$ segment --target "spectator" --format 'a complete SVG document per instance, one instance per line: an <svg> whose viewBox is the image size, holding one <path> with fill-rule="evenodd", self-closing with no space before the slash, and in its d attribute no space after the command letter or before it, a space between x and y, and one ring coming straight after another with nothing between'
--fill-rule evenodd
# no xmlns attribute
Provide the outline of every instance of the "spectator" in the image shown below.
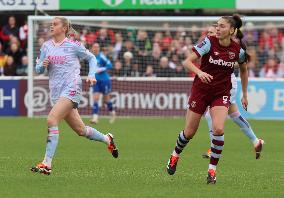
<svg viewBox="0 0 284 198"><path fill-rule="evenodd" d="M267 62L263 68L261 69L260 73L260 77L273 78L278 78L283 77L283 74L281 70L280 69L280 64L278 63L277 62L276 58L272 57L268 58Z"/></svg>
<svg viewBox="0 0 284 198"><path fill-rule="evenodd" d="M178 77L188 77L188 76L187 72L186 72L184 67L180 64L176 66L175 71L175 75L173 76Z"/></svg>
<svg viewBox="0 0 284 198"><path fill-rule="evenodd" d="M115 77L119 77L124 76L124 74L122 68L122 62L121 64L120 60L116 60L114 63L113 69L110 71L111 76Z"/></svg>
<svg viewBox="0 0 284 198"><path fill-rule="evenodd" d="M16 43L12 43L9 50L8 51L7 55L8 53L8 55L13 57L14 61L14 62L17 66L22 64L22 58L24 54L23 52Z"/></svg>
<svg viewBox="0 0 284 198"><path fill-rule="evenodd" d="M260 74L258 74L260 69L259 66L257 55L257 53L255 47L248 47L247 49L247 53L250 55L250 59L248 63L247 62L248 72L248 76L251 77L256 77Z"/></svg>
<svg viewBox="0 0 284 198"><path fill-rule="evenodd" d="M259 64L262 69L263 66L266 62L268 58L268 51L263 48L258 48L257 55Z"/></svg>
<svg viewBox="0 0 284 198"><path fill-rule="evenodd" d="M187 34L186 33L184 26L179 26L177 29L175 37L176 40L179 40L181 38L186 37ZM195 26L193 26L192 29L192 34L193 32L193 31L197 31L196 30L197 27ZM194 33L195 34L199 34L200 33L195 32ZM195 27L195 29L193 28ZM198 37L199 39L199 36Z"/></svg>
<svg viewBox="0 0 284 198"><path fill-rule="evenodd" d="M174 70L169 67L169 62L167 57L162 57L160 60L160 64L158 69L156 73L157 75L157 77L173 77L174 75Z"/></svg>
<svg viewBox="0 0 284 198"><path fill-rule="evenodd" d="M171 33L170 29L170 25L168 23L164 23L163 25L163 29L164 31L160 43L158 43L160 47L163 54L167 54L167 51L169 48L173 39L172 33Z"/></svg>
<svg viewBox="0 0 284 198"><path fill-rule="evenodd" d="M28 62L28 58L27 56L23 56L22 59L21 63L22 63L21 65L17 65L16 72L17 75L20 76L26 76L27 74Z"/></svg>
<svg viewBox="0 0 284 198"><path fill-rule="evenodd" d="M153 45L153 49L152 52L147 61L147 65L150 64L152 65L154 69L157 69L158 68L161 56L161 49L158 43L154 43Z"/></svg>
<svg viewBox="0 0 284 198"><path fill-rule="evenodd" d="M37 41L38 47L40 48L43 44L45 41L43 37L39 37Z"/></svg>
<svg viewBox="0 0 284 198"><path fill-rule="evenodd" d="M141 65L142 68L146 68L148 55L150 50L151 50L151 43L149 38L148 37L147 32L143 30L139 30L137 36L136 44L138 51L138 64Z"/></svg>
<svg viewBox="0 0 284 198"><path fill-rule="evenodd" d="M283 78L284 78L284 64L282 61L279 65L279 69L281 74L280 77Z"/></svg>
<svg viewBox="0 0 284 198"><path fill-rule="evenodd" d="M138 54L137 50L136 50L133 42L129 40L126 40L123 47L122 46L122 50L120 51L118 56L119 60L123 60L125 52L131 52L134 59L137 59L138 55Z"/></svg>
<svg viewBox="0 0 284 198"><path fill-rule="evenodd" d="M112 44L112 41L108 34L107 29L103 28L101 28L95 35L96 41L101 47L102 48L106 47Z"/></svg>
<svg viewBox="0 0 284 198"><path fill-rule="evenodd" d="M10 16L8 20L8 24L3 27L2 31L3 35L2 33L2 39L7 42L10 40L10 36L14 36L19 38L19 27L16 26L16 20L14 16Z"/></svg>
<svg viewBox="0 0 284 198"><path fill-rule="evenodd" d="M135 42L136 38L135 34L136 36L136 29L129 27L128 29L127 27L126 34L126 38L124 39L129 40L131 40L129 41Z"/></svg>
<svg viewBox="0 0 284 198"><path fill-rule="evenodd" d="M130 76L133 77L137 77L141 76L140 71L139 65L137 61L133 61L132 67L130 71Z"/></svg>
<svg viewBox="0 0 284 198"><path fill-rule="evenodd" d="M123 74L124 76L128 76L132 75L130 73L133 66L133 54L130 52L125 52L123 56L124 60L123 58L123 66L122 71L123 69Z"/></svg>
<svg viewBox="0 0 284 198"><path fill-rule="evenodd" d="M8 58L7 54L3 52L2 48L2 44L0 41L0 75L4 75L4 66L6 65L7 59Z"/></svg>
<svg viewBox="0 0 284 198"><path fill-rule="evenodd" d="M160 32L156 32L154 35L152 42L152 43L156 43L159 44L160 47L163 43L162 41L163 37L163 34Z"/></svg>
<svg viewBox="0 0 284 198"><path fill-rule="evenodd" d="M169 67L172 69L176 69L177 65L181 64L179 63L179 61L180 63L179 58L177 54L172 54L171 59L169 63Z"/></svg>
<svg viewBox="0 0 284 198"><path fill-rule="evenodd" d="M251 22L247 22L244 27L244 36L243 41L246 42L247 47L255 47L257 45L258 41L258 32L259 31L255 30L255 25Z"/></svg>
<svg viewBox="0 0 284 198"><path fill-rule="evenodd" d="M6 65L4 67L4 75L7 76L15 76L16 74L16 70L17 66L15 65L14 60L12 56L8 56L7 59Z"/></svg>
<svg viewBox="0 0 284 198"><path fill-rule="evenodd" d="M153 67L152 65L147 65L145 73L142 75L145 77L156 77L156 73L155 75Z"/></svg>
<svg viewBox="0 0 284 198"><path fill-rule="evenodd" d="M283 41L283 35L273 23L267 23L264 31L261 35L259 41L259 48L267 50L272 49L276 47L276 45L281 45Z"/></svg>
<svg viewBox="0 0 284 198"><path fill-rule="evenodd" d="M87 48L90 48L92 45L96 40L97 39L96 34L89 29L88 28L83 31L85 35L82 35L82 37L87 46Z"/></svg>
<svg viewBox="0 0 284 198"><path fill-rule="evenodd" d="M100 25L101 28L102 26L101 30L100 30L96 32L96 36L97 40L100 36L106 37L109 42L109 44L114 44L115 42L115 34L113 30L108 27L111 26L107 23L109 22L103 21ZM103 34L105 35L101 35L102 32L101 31L103 28Z"/></svg>
<svg viewBox="0 0 284 198"><path fill-rule="evenodd" d="M198 27L196 25L192 25L190 35L191 39L193 43L196 43L200 40L198 39L202 36L199 34Z"/></svg>
<svg viewBox="0 0 284 198"><path fill-rule="evenodd" d="M115 42L114 46L112 50L112 59L115 60L118 58L119 54L122 49L123 45L123 38L121 34L122 33L116 33L115 36Z"/></svg>
<svg viewBox="0 0 284 198"><path fill-rule="evenodd" d="M26 51L27 45L28 32L28 28L27 21L26 22L25 20L24 25L21 26L19 30L19 37L21 44L21 48L25 51Z"/></svg>

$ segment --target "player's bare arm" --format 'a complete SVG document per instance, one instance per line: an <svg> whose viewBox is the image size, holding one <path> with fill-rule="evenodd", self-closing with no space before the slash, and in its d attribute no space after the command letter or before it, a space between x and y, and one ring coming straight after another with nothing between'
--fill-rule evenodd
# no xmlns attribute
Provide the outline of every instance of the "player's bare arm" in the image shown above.
<svg viewBox="0 0 284 198"><path fill-rule="evenodd" d="M198 59L198 57L195 53L191 53L187 59L185 60L184 64L185 68L193 72L199 77L202 82L207 84L211 82L212 79L213 81L213 76L205 72L204 72L195 66L195 65L192 63Z"/></svg>
<svg viewBox="0 0 284 198"><path fill-rule="evenodd" d="M247 64L245 63L243 63L239 65L240 67L240 75L242 87L242 91L243 95L241 100L243 108L246 110L247 110L248 102L247 97L247 93L248 79L248 75Z"/></svg>

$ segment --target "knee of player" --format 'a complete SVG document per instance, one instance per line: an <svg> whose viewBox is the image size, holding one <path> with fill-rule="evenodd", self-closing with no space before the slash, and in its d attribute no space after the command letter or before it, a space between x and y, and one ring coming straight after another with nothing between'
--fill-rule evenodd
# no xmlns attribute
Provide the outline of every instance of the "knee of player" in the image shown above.
<svg viewBox="0 0 284 198"><path fill-rule="evenodd" d="M214 135L223 135L224 133L224 128L222 127L218 127L218 126L214 128Z"/></svg>
<svg viewBox="0 0 284 198"><path fill-rule="evenodd" d="M187 128L188 129L184 129L184 134L187 139L192 139L194 137L196 130L195 129L191 129Z"/></svg>
<svg viewBox="0 0 284 198"><path fill-rule="evenodd" d="M48 126L57 126L58 125L58 121L52 116L48 116L46 121Z"/></svg>

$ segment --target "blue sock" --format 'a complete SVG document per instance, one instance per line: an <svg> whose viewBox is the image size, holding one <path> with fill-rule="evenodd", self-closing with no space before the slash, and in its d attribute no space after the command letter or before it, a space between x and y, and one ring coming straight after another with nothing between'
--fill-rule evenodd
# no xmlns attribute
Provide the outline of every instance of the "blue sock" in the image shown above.
<svg viewBox="0 0 284 198"><path fill-rule="evenodd" d="M210 142L212 142L213 136L212 121L211 116L209 112L209 110L207 110L206 114L204 116L207 122L209 130Z"/></svg>
<svg viewBox="0 0 284 198"><path fill-rule="evenodd" d="M86 125L85 132L85 137L91 140L103 142L107 144L109 143L108 138L107 140L106 135L103 134L94 128L87 126Z"/></svg>
<svg viewBox="0 0 284 198"><path fill-rule="evenodd" d="M107 101L107 105L108 111L112 112L113 110L113 104L110 100L108 103Z"/></svg>
<svg viewBox="0 0 284 198"><path fill-rule="evenodd" d="M94 102L93 107L92 115L93 114L98 114L99 110L99 107L97 102Z"/></svg>
<svg viewBox="0 0 284 198"><path fill-rule="evenodd" d="M250 140L254 145L257 143L258 139L254 133L247 120L243 117L242 116L239 112L235 112L231 114L230 115L231 119L237 124L244 133Z"/></svg>
<svg viewBox="0 0 284 198"><path fill-rule="evenodd" d="M48 166L51 167L51 165L52 159L55 153L59 138L59 131L57 126L53 126L48 128L48 133L46 149L45 157L44 158L43 163Z"/></svg>

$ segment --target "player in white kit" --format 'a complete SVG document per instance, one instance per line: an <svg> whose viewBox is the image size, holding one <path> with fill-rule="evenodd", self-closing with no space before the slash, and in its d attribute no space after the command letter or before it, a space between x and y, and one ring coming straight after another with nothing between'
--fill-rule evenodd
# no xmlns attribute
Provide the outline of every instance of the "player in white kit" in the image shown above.
<svg viewBox="0 0 284 198"><path fill-rule="evenodd" d="M95 73L98 68L95 56L86 49L80 42L71 40L66 37L72 29L70 22L65 17L55 17L52 21L50 28L52 38L43 44L40 51L40 56L37 60L36 68L35 69L37 73L43 73L46 69L48 70L50 95L52 101L54 105L48 115L47 120L48 133L45 156L43 161L37 165L31 168L31 171L38 172L49 175L51 172L51 163L58 143L59 135L58 124L63 118L67 123L79 136L83 136L91 140L102 142L106 144L113 157L118 158L118 150L114 142L113 135L109 133L105 135L95 129L84 124L78 112L78 104L79 106L82 90L82 81L80 75L80 59L86 59L89 63L89 73L86 81L90 86L96 83Z"/></svg>

